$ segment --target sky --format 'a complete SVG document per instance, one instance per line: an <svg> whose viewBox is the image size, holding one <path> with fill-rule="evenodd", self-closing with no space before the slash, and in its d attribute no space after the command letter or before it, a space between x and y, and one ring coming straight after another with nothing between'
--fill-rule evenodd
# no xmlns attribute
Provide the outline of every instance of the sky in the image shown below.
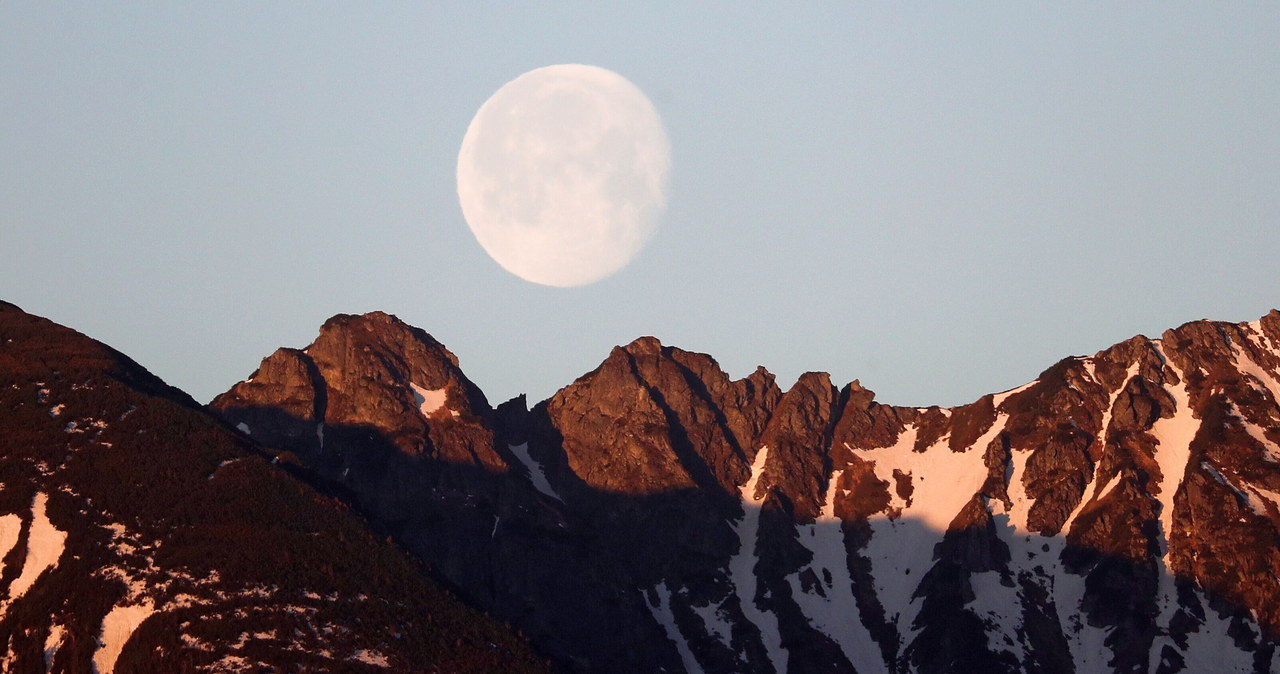
<svg viewBox="0 0 1280 674"><path fill-rule="evenodd" d="M303 3L0 2L0 297L112 345L203 402L249 375L275 348L309 344L332 314L390 311L445 343L494 405L522 392L537 402L597 366L614 346L646 334L687 350L709 353L736 379L764 364L787 389L804 370L828 371L838 386L857 378L886 404L957 405L1025 383L1064 356L1092 353L1139 333L1152 336L1192 319L1253 320L1280 304L1280 3L1183 3ZM672 145L668 208L649 244L624 270L591 286L556 288L532 284L505 271L486 255L461 217L454 176L460 142L476 110L503 84L532 69L560 63L587 63L620 73L649 95Z"/></svg>

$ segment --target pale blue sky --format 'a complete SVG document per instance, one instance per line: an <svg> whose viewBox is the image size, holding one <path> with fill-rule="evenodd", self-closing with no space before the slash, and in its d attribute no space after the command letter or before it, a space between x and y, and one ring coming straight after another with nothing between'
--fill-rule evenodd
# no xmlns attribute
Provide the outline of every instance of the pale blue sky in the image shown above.
<svg viewBox="0 0 1280 674"><path fill-rule="evenodd" d="M385 310L427 330L450 347L495 404L522 391L537 401L597 365L613 346L643 335L714 356L735 377L763 363L788 387L803 370L828 370L839 385L857 377L886 403L958 404L1027 382L1058 359L1198 318L1251 321L1280 303L1280 3L1050 3L652 4L627 10L616 3L5 3L0 17L0 297L111 343L204 402L248 374L277 346L305 346L332 313ZM609 67L646 91L665 121L673 152L670 206L649 247L624 271L590 287L559 289L527 284L486 257L460 217L453 176L459 143L475 110L502 84L530 69L569 61Z"/></svg>

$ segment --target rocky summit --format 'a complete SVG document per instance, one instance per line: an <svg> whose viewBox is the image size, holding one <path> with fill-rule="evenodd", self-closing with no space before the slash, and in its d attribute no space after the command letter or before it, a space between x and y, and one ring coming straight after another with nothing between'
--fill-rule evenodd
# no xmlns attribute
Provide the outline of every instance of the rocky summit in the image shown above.
<svg viewBox="0 0 1280 674"><path fill-rule="evenodd" d="M709 357L642 338L613 350L599 367L530 409L522 397L493 407L439 341L385 313L334 317L309 347L275 351L252 375L209 404L247 443L289 465L316 489L343 501L419 559L473 605L518 628L563 671L812 672L1280 672L1275 646L1280 624L1280 312L1250 323L1192 322L1153 338L1135 337L1089 356L1064 358L1026 385L952 408L883 405L856 381L837 388L826 374L806 373L785 393L764 368L734 381Z"/></svg>

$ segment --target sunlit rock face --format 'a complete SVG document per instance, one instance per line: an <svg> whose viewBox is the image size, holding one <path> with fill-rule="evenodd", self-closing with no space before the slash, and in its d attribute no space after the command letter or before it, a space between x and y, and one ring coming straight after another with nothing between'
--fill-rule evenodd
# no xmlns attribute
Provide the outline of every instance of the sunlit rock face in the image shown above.
<svg viewBox="0 0 1280 674"><path fill-rule="evenodd" d="M499 496L498 476L509 468L494 437L491 408L481 391L458 370L456 357L427 334L381 312L359 316L339 315L324 323L316 340L304 349L280 349L264 360L256 373L210 403L211 407L258 442L294 453L316 479L372 517L379 527L408 545L425 548L450 539L452 555L434 560L451 579L466 587L484 587L485 567L472 560L485 554Z"/></svg>
<svg viewBox="0 0 1280 674"><path fill-rule="evenodd" d="M405 671L546 671L546 667L509 628L467 606L422 573L418 563L339 502L302 482L286 454L267 450L125 356L85 336L0 301L0 672ZM273 421L312 414L314 399L298 354L280 353L264 371L282 408Z"/></svg>
<svg viewBox="0 0 1280 674"><path fill-rule="evenodd" d="M213 403L231 424L246 423L260 443L296 446L310 400L348 396L343 424L372 434L342 436L340 462L313 435L300 453L306 465L484 608L518 625L566 671L1130 672L1279 671L1274 645L1280 620L1280 352L1280 312L1250 323L1193 322L1153 339L1135 337L1088 357L1067 357L1024 386L953 408L908 408L882 404L856 381L837 389L825 374L807 373L784 393L765 369L734 381L710 358L642 338L613 350L599 367L529 410L520 398L491 410L441 345L383 315L334 319L306 352L315 370L293 366L294 353L276 352L252 378ZM396 511L378 510L386 489L416 489L432 497L397 501ZM353 359L317 355L321 344L343 344ZM326 395L302 381L320 371ZM438 433L436 419L468 430ZM464 393L426 400L439 387ZM398 347L402 338L426 347Z"/></svg>

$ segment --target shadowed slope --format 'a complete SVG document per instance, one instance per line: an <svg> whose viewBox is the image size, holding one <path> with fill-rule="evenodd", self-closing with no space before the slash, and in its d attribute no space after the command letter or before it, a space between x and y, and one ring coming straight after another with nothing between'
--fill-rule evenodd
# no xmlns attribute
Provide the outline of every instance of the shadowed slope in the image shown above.
<svg viewBox="0 0 1280 674"><path fill-rule="evenodd" d="M0 305L0 572L0 643L5 671L225 671L301 668L311 671L540 671L541 665L505 627L467 607L429 581L402 551L376 538L342 504L303 485L267 460L261 449L123 355L80 334L7 305Z"/></svg>

